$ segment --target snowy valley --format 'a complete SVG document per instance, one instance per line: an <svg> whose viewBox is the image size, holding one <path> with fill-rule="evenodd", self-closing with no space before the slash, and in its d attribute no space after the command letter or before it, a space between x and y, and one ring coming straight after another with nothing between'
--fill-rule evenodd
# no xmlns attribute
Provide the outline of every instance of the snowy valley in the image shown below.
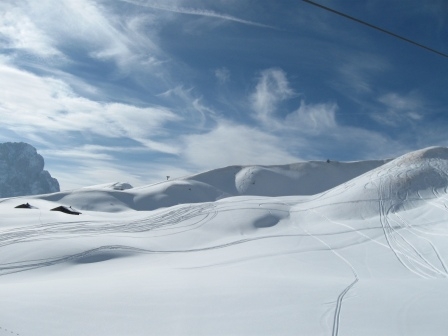
<svg viewBox="0 0 448 336"><path fill-rule="evenodd" d="M349 162L306 162L282 166L233 166L137 188L125 183L113 183L48 194L0 199L1 224L0 233L0 335L333 335L445 335L448 328L447 312L448 288L448 148L432 147L406 154L394 160ZM61 205L79 211L79 216L51 210ZM29 204L30 208L15 208L22 204Z"/></svg>

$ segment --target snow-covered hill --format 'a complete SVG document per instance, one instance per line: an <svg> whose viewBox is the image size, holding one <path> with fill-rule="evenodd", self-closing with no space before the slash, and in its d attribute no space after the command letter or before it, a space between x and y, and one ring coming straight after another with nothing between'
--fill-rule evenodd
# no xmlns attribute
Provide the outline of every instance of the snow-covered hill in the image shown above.
<svg viewBox="0 0 448 336"><path fill-rule="evenodd" d="M248 195L273 197L277 196L310 195L316 194L327 190L386 163L389 160L373 160L371 161L349 162L305 162L288 165L268 166L232 166L214 170L191 176L164 181L156 184L135 188L125 183L111 183L48 195L39 198L58 202L68 206L74 206L82 210L93 210L113 212L131 210L150 210L182 204L191 203L211 202L228 197Z"/></svg>
<svg viewBox="0 0 448 336"><path fill-rule="evenodd" d="M389 162L339 163L306 163L288 166L264 167L229 167L189 177L135 189L125 184L112 184L47 195L0 200L1 223L0 234L0 335L235 335L445 335L448 328L446 302L448 298L448 195L448 148L434 147L410 153ZM60 205L72 206L83 214L73 215L50 210ZM14 206L27 203L30 208L20 209Z"/></svg>

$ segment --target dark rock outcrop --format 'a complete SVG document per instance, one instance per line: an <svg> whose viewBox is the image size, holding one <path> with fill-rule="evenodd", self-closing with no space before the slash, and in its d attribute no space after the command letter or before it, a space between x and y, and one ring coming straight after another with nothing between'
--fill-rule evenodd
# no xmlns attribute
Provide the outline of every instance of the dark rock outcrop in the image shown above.
<svg viewBox="0 0 448 336"><path fill-rule="evenodd" d="M62 212L67 214L76 215L80 215L81 213L81 212L74 210L71 206L69 207L63 206L59 206L50 210L51 211L57 211Z"/></svg>

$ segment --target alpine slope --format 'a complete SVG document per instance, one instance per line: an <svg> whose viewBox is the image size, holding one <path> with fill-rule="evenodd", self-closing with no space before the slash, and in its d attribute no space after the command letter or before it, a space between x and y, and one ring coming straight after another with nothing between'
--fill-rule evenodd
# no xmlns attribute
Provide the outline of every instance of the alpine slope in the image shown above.
<svg viewBox="0 0 448 336"><path fill-rule="evenodd" d="M234 166L136 188L126 183L113 183L44 195L0 199L0 298L0 335L345 335L445 335L448 328L448 197L448 148L432 147L403 155L393 160L350 162L306 162L281 166ZM60 207L73 212L50 211Z"/></svg>

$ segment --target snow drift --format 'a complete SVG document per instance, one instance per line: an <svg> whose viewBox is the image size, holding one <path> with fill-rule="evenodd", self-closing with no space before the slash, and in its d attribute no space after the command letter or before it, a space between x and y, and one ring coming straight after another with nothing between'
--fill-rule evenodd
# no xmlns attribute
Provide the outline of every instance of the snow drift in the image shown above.
<svg viewBox="0 0 448 336"><path fill-rule="evenodd" d="M445 335L448 327L446 301L448 297L448 228L448 148L434 147L410 153L388 162L340 163L303 163L298 165L261 167L229 167L185 178L139 188L115 184L103 185L54 194L1 200L2 223L0 227L0 294L5 304L0 306L0 336L4 330L21 335L39 334L110 335ZM49 210L61 205L72 205L83 212L78 217ZM24 209L14 207L27 202L33 207Z"/></svg>

